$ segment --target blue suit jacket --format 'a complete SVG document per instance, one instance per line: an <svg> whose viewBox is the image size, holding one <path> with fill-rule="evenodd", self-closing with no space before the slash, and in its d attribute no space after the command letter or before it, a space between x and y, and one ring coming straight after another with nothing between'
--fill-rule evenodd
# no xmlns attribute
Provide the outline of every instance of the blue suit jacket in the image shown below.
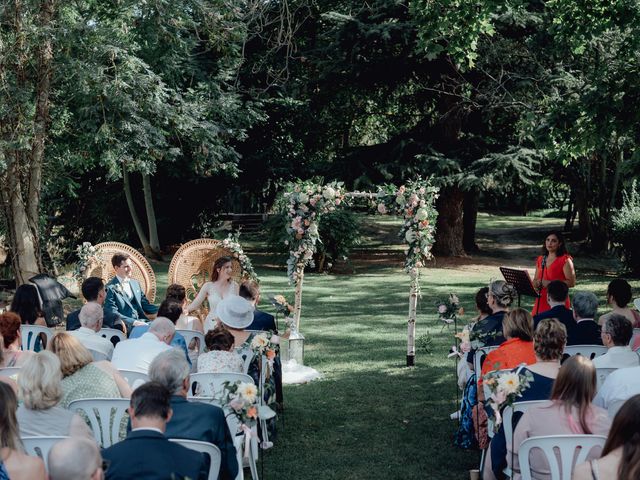
<svg viewBox="0 0 640 480"><path fill-rule="evenodd" d="M208 462L203 454L186 448L178 444L171 442L161 433L151 430L139 430L128 434L126 439L113 445L102 452L102 457L110 463L105 476L106 480L155 480L164 479L169 480L173 474L192 479L206 479L208 471Z"/></svg>
<svg viewBox="0 0 640 480"><path fill-rule="evenodd" d="M188 361L191 366L192 361L189 357L189 352L184 337L177 331L174 336L170 345L174 347L179 347L184 351ZM129 339L137 338L141 336L149 330L149 325L142 325L138 326L132 328L134 329L130 332Z"/></svg>
<svg viewBox="0 0 640 480"><path fill-rule="evenodd" d="M256 309L254 311L253 322L246 328L249 330L259 330L266 331L268 330L277 333L277 330L275 322L275 317L272 315L262 311Z"/></svg>
<svg viewBox="0 0 640 480"><path fill-rule="evenodd" d="M127 325L130 328L135 320L148 321L146 314L154 314L158 312L158 307L150 303L142 291L139 282L133 279L130 280L130 284L134 297L130 300L125 293L117 277L115 277L105 286L106 292L106 299L103 307L105 312L114 313L118 314Z"/></svg>
<svg viewBox="0 0 640 480"><path fill-rule="evenodd" d="M573 316L573 311L564 305L558 305L539 314L534 317L534 328L536 328L539 322L543 319L550 318L554 318L560 321L565 327L567 331L567 338L573 338L577 324Z"/></svg>

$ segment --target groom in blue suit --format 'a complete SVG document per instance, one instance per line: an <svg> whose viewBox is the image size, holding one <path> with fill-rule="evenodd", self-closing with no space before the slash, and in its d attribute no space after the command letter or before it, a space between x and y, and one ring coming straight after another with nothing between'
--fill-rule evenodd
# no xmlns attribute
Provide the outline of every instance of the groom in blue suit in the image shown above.
<svg viewBox="0 0 640 480"><path fill-rule="evenodd" d="M150 303L142 291L139 282L131 278L132 270L132 265L130 257L125 254L115 254L111 259L116 275L106 286L106 297L103 308L105 312L114 313L118 314L125 323L129 332L134 326L143 325L149 320L146 314L157 314L158 307Z"/></svg>

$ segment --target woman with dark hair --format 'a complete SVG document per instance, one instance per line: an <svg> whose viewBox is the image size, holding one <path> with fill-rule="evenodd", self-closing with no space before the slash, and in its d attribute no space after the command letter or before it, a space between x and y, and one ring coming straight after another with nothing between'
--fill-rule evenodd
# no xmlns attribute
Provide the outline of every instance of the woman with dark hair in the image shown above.
<svg viewBox="0 0 640 480"><path fill-rule="evenodd" d="M9 478L13 480L47 479L44 462L38 457L29 456L25 453L20 437L18 422L16 416L18 405L17 397L14 391L10 386L0 382L0 424L0 478ZM4 472L7 476L3 477Z"/></svg>
<svg viewBox="0 0 640 480"><path fill-rule="evenodd" d="M567 250L565 240L563 234L558 231L553 231L548 233L542 246L542 250L541 254L536 261L536 269L533 282L534 286L539 292L540 297L535 302L532 315L536 315L550 309L547 298L547 287L550 282L554 280L560 280L567 284L568 287L574 287L576 283L576 278L575 271L572 259ZM566 299L565 307L570 308L569 298Z"/></svg>
<svg viewBox="0 0 640 480"><path fill-rule="evenodd" d="M239 373L243 373L244 369L243 361L239 354L235 352L234 343L234 336L222 325L212 330L208 331L205 337L205 342L208 352L200 355L197 362L197 369L198 373L208 372L215 373L230 372Z"/></svg>
<svg viewBox="0 0 640 480"><path fill-rule="evenodd" d="M13 298L10 308L11 311L19 315L21 320L22 324L47 326L43 313L41 309L40 301L36 287L32 285L24 284L18 287Z"/></svg>
<svg viewBox="0 0 640 480"><path fill-rule="evenodd" d="M173 300L182 305L183 312L176 322L176 330L192 330L204 333L203 326L201 320L196 317L188 316L187 306L186 291L185 287L179 284L171 284L167 289L165 300Z"/></svg>
<svg viewBox="0 0 640 480"><path fill-rule="evenodd" d="M488 304L488 297L489 287L482 287L476 294L475 299L476 309L479 315L473 321L480 321L489 316L492 315L493 311Z"/></svg>
<svg viewBox="0 0 640 480"><path fill-rule="evenodd" d="M603 449L601 458L592 460L577 466L574 471L573 480L603 480L607 479L628 480L637 480L640 476L640 414L640 393L628 399L615 416L607 440Z"/></svg>
<svg viewBox="0 0 640 480"><path fill-rule="evenodd" d="M218 303L223 299L231 295L238 295L239 291L239 284L233 280L233 270L232 257L224 256L217 259L214 263L212 269L211 281L205 283L202 287L193 301L186 308L187 312L195 311L200 306L207 297L209 305L209 312L205 320L204 327L205 332L214 328L215 310Z"/></svg>
<svg viewBox="0 0 640 480"><path fill-rule="evenodd" d="M596 371L592 362L587 358L580 355L575 355L566 360L559 371L551 393L551 400L540 405L530 407L523 415L514 432L513 445L507 445L507 462L513 473L513 480L521 480L518 451L522 442L528 438L540 436L582 434L607 435L610 427L610 421L606 410L594 405L592 401L596 392ZM550 478L550 467L543 452L534 449L530 455L531 477L542 480ZM587 458L594 458L593 450Z"/></svg>
<svg viewBox="0 0 640 480"><path fill-rule="evenodd" d="M632 291L631 286L626 280L619 278L610 281L607 290L607 303L612 306L612 311L600 316L598 323L603 326L608 318L615 314L621 315L628 319L633 325L634 329L640 327L640 313L627 307L627 304L632 300Z"/></svg>

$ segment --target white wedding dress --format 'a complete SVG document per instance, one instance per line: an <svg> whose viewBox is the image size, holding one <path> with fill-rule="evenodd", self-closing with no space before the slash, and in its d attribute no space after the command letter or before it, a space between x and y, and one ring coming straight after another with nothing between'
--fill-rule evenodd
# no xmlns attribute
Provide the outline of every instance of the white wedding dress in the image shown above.
<svg viewBox="0 0 640 480"><path fill-rule="evenodd" d="M187 306L187 311L192 311L200 307L206 297L208 299L209 311L204 323L204 333L215 328L215 311L217 304L227 295L235 293L234 290L238 289L233 287L238 285L234 282L230 283L226 293L223 297L215 287L214 282L206 282L201 288L193 302Z"/></svg>

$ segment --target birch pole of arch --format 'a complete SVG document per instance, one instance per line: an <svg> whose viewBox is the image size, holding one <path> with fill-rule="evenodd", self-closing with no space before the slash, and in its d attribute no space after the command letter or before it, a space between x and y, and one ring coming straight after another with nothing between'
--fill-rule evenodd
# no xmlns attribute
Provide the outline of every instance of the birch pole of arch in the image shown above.
<svg viewBox="0 0 640 480"><path fill-rule="evenodd" d="M304 274L304 264L298 264L296 268L296 284L295 288L294 311L294 319L297 331L299 331L302 303L302 290Z"/></svg>
<svg viewBox="0 0 640 480"><path fill-rule="evenodd" d="M415 340L416 320L417 312L418 290L418 274L410 274L411 280L409 303L408 325L407 344L407 349L406 364L408 367L415 366Z"/></svg>

